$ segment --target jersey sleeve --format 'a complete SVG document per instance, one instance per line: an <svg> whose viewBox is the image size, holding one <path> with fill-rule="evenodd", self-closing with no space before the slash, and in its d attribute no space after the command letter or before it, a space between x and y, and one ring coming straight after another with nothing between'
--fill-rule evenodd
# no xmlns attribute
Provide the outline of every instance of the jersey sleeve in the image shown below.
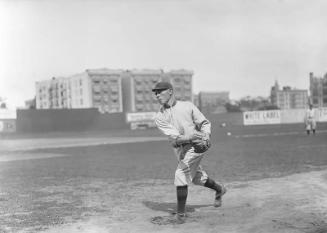
<svg viewBox="0 0 327 233"><path fill-rule="evenodd" d="M176 139L180 134L178 130L171 124L163 119L159 116L158 116L156 117L155 118L155 123L157 127L163 134L167 136L171 139Z"/></svg>
<svg viewBox="0 0 327 233"><path fill-rule="evenodd" d="M197 127L200 131L209 135L211 134L211 124L210 122L203 114L194 104L190 102L192 110L192 114L193 120Z"/></svg>

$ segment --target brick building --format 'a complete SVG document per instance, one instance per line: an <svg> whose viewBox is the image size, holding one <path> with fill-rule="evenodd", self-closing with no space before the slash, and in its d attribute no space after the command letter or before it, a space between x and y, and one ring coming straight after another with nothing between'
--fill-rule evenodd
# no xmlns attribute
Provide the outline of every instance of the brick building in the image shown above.
<svg viewBox="0 0 327 233"><path fill-rule="evenodd" d="M53 78L50 80L41 81L36 83L36 109L54 109L71 108L75 109L80 108L98 108L100 112L106 112L110 113L123 111L122 98L121 77L124 71L120 70L98 69L89 69L82 73L74 75L70 77L60 78Z"/></svg>
<svg viewBox="0 0 327 233"><path fill-rule="evenodd" d="M192 80L193 72L185 70L175 70L167 72L160 70L143 69L141 70L116 70L103 68L101 69L87 69L85 72L68 77L53 78L50 80L41 81L36 83L36 109L71 109L98 108L100 112L104 113L127 112L125 113L138 112L152 112L157 111L159 107L156 98L152 92L153 86L159 81L163 80L171 82L174 86L176 90L176 98L182 100L187 100L192 101Z"/></svg>
<svg viewBox="0 0 327 233"><path fill-rule="evenodd" d="M308 90L292 89L291 87L285 86L281 89L280 88L278 82L276 81L274 86L271 89L270 100L271 98L271 104L276 106L281 109L303 109L307 107L308 103Z"/></svg>
<svg viewBox="0 0 327 233"><path fill-rule="evenodd" d="M172 83L175 89L175 94L177 99L182 100L187 100L192 101L193 98L192 93L192 77L193 73L191 71L181 70L171 71L166 73L162 70L152 70L145 69L141 70L128 70L124 75L123 82L123 92L124 112L150 112L157 111L159 107L156 97L152 92L152 89L157 82L164 80Z"/></svg>
<svg viewBox="0 0 327 233"><path fill-rule="evenodd" d="M313 73L312 72L309 74L310 80L310 102L316 107L327 107L327 73L322 77L315 77Z"/></svg>

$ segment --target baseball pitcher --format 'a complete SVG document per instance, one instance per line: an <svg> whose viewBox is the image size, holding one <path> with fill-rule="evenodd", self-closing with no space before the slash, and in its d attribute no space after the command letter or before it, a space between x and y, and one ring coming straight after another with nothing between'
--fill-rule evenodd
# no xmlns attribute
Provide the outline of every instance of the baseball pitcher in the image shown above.
<svg viewBox="0 0 327 233"><path fill-rule="evenodd" d="M152 90L156 96L161 107L155 118L155 122L157 127L163 134L167 136L169 141L174 149L178 163L175 175L174 183L176 187L177 197L177 209L176 220L180 223L184 223L186 216L185 210L188 191L188 185L193 184L210 188L216 191L214 203L214 207L220 207L222 203L222 196L226 193L226 188L222 185L209 178L207 174L202 168L200 164L205 152L210 146L211 124L193 103L186 101L178 101L175 99L173 86L167 82L158 82Z"/></svg>

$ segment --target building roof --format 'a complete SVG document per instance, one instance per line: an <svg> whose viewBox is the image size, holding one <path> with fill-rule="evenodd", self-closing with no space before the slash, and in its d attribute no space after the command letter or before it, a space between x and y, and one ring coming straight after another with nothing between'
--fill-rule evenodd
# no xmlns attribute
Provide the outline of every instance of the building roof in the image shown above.
<svg viewBox="0 0 327 233"><path fill-rule="evenodd" d="M163 70L159 69L130 69L132 70L128 70L126 71L132 74L163 74Z"/></svg>
<svg viewBox="0 0 327 233"><path fill-rule="evenodd" d="M276 92L280 93L283 92L308 92L308 90L304 89L289 89L285 90L277 90Z"/></svg>
<svg viewBox="0 0 327 233"><path fill-rule="evenodd" d="M199 94L212 95L227 94L229 94L229 91L200 91Z"/></svg>
<svg viewBox="0 0 327 233"><path fill-rule="evenodd" d="M190 70L180 69L176 69L178 70L171 70L166 73L171 74L192 74L193 76L194 72Z"/></svg>
<svg viewBox="0 0 327 233"><path fill-rule="evenodd" d="M97 75L114 74L119 74L124 73L124 70L122 69L112 69L104 68L100 68L98 69L86 69L86 73L88 73L88 75Z"/></svg>

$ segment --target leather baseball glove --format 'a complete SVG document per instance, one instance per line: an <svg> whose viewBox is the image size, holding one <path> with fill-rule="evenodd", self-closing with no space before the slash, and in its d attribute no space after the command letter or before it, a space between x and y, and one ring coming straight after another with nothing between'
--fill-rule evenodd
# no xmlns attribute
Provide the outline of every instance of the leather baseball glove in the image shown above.
<svg viewBox="0 0 327 233"><path fill-rule="evenodd" d="M203 153L205 152L210 148L211 144L209 137L205 135L201 135L201 137L192 140L192 146L194 147L194 151L197 153Z"/></svg>

